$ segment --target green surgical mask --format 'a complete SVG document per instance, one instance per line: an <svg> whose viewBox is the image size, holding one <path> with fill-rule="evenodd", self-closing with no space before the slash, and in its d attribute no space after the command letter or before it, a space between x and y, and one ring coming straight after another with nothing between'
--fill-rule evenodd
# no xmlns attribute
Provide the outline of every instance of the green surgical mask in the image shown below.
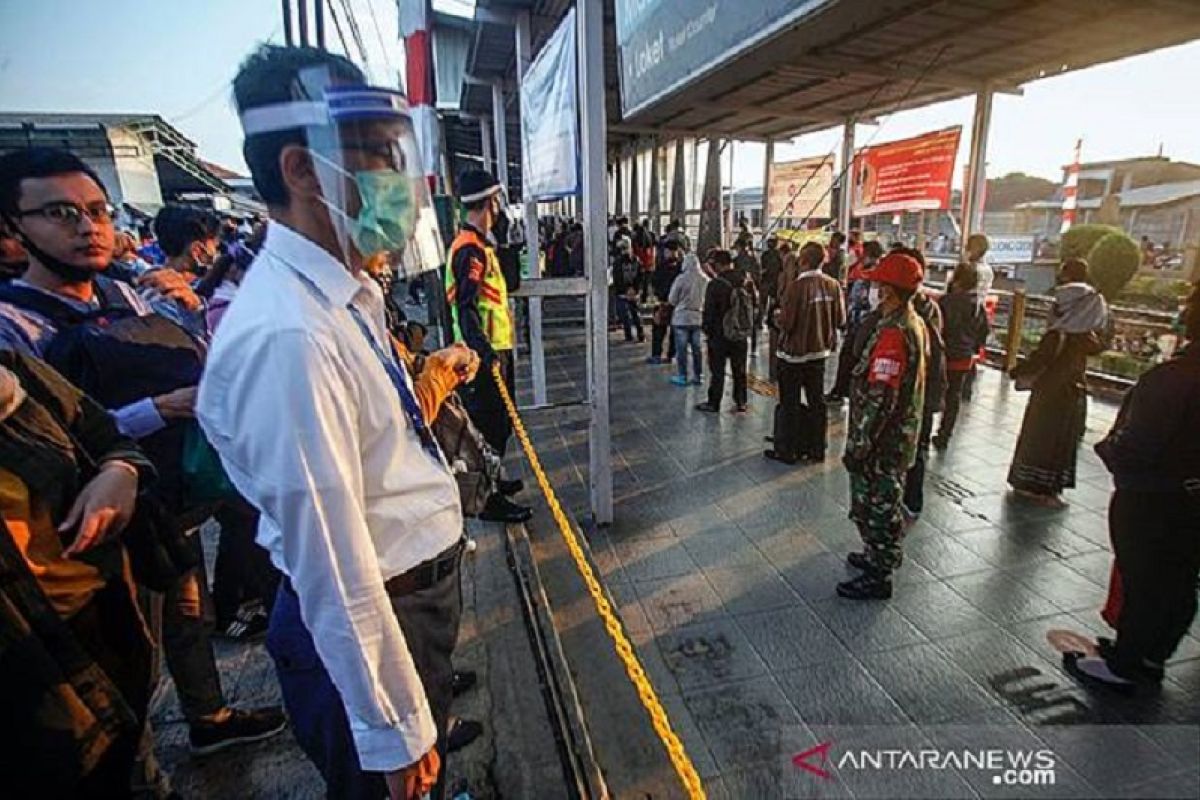
<svg viewBox="0 0 1200 800"><path fill-rule="evenodd" d="M316 154L331 167L354 180L360 196L361 207L357 216L353 217L326 201L327 207L347 221L349 236L361 255L367 256L383 251L398 251L407 247L416 227L417 211L410 178L405 174L392 170L359 171L351 174L327 159Z"/></svg>

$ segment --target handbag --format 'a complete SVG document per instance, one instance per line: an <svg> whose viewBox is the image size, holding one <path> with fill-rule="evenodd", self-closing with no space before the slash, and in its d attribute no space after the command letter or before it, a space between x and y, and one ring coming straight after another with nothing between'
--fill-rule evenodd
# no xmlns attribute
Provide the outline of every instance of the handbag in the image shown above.
<svg viewBox="0 0 1200 800"><path fill-rule="evenodd" d="M1012 371L1013 388L1018 391L1031 391L1045 373L1058 359L1065 345L1065 336L1059 333L1053 356L1046 360L1041 368L1034 370L1021 369L1027 365L1019 366Z"/></svg>
<svg viewBox="0 0 1200 800"><path fill-rule="evenodd" d="M474 425L460 398L452 394L444 401L432 426L432 431L440 446L458 486L462 511L465 516L478 516L483 510L489 497L495 492L499 480L500 460Z"/></svg>

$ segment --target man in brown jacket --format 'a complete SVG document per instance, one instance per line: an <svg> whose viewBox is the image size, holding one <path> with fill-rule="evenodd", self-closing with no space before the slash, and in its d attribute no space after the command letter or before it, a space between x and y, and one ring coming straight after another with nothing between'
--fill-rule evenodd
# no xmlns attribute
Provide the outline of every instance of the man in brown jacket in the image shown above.
<svg viewBox="0 0 1200 800"><path fill-rule="evenodd" d="M763 453L768 458L793 465L799 460L824 461L826 451L827 429L824 384L826 361L837 350L837 331L845 325L845 309L840 282L821 271L825 252L820 244L809 242L799 252L800 272L794 279L783 281L780 287L780 306L777 313L780 411L773 449Z"/></svg>

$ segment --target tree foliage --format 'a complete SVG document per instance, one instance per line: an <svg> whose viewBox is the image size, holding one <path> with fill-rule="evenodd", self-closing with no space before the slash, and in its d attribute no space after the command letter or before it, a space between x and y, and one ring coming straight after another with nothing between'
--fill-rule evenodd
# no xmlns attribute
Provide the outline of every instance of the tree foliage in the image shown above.
<svg viewBox="0 0 1200 800"><path fill-rule="evenodd" d="M1121 230L1102 236L1093 246L1086 257L1089 265L1092 282L1110 303L1119 295L1137 272L1141 259L1141 253L1138 243Z"/></svg>
<svg viewBox="0 0 1200 800"><path fill-rule="evenodd" d="M1060 259L1065 260L1071 258L1088 258L1092 249L1099 240L1107 235L1115 233L1122 233L1121 229L1110 225L1092 224L1081 224L1070 228L1062 237L1060 252Z"/></svg>

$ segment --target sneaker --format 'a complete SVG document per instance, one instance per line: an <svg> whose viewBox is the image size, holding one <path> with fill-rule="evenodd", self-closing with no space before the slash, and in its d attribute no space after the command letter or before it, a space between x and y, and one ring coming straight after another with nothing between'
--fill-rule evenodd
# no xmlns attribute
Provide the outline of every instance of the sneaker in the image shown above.
<svg viewBox="0 0 1200 800"><path fill-rule="evenodd" d="M676 386L684 387L688 385L688 380L686 377L675 375L670 378L670 383Z"/></svg>
<svg viewBox="0 0 1200 800"><path fill-rule="evenodd" d="M846 399L840 395L830 393L825 396L825 400L827 404L835 406L842 406Z"/></svg>
<svg viewBox="0 0 1200 800"><path fill-rule="evenodd" d="M237 617L224 626L218 626L216 635L235 641L253 641L265 635L269 624L269 617L261 606L256 607L239 609Z"/></svg>
<svg viewBox="0 0 1200 800"><path fill-rule="evenodd" d="M706 402L695 406L696 410L708 413L718 413L720 408L711 404Z"/></svg>
<svg viewBox="0 0 1200 800"><path fill-rule="evenodd" d="M869 559L866 553L855 551L847 554L846 560L846 564L850 567L861 571L865 571L871 568Z"/></svg>
<svg viewBox="0 0 1200 800"><path fill-rule="evenodd" d="M657 364L664 363L662 359L654 356L650 356L645 359L645 364Z"/></svg>
<svg viewBox="0 0 1200 800"><path fill-rule="evenodd" d="M836 590L838 595L844 598L860 600L871 599L890 599L892 595L892 583L890 577L882 576L876 573L867 571L852 579L838 584Z"/></svg>
<svg viewBox="0 0 1200 800"><path fill-rule="evenodd" d="M699 386L703 384L703 379L700 375L691 380L692 385Z"/></svg>
<svg viewBox="0 0 1200 800"><path fill-rule="evenodd" d="M736 405L732 408L730 413L740 415L748 413L748 406L745 404Z"/></svg>
<svg viewBox="0 0 1200 800"><path fill-rule="evenodd" d="M264 740L280 733L287 725L287 718L279 706L272 706L249 710L230 708L228 716L219 722L200 721L189 725L189 741L192 753L199 755L209 754L236 745Z"/></svg>
<svg viewBox="0 0 1200 800"><path fill-rule="evenodd" d="M950 440L950 436L940 433L939 433L932 438L931 442L934 448L940 451L947 449Z"/></svg>
<svg viewBox="0 0 1200 800"><path fill-rule="evenodd" d="M915 512L907 507L904 503L902 503L900 508L904 524L907 526L911 526L917 522L920 516L920 512Z"/></svg>

